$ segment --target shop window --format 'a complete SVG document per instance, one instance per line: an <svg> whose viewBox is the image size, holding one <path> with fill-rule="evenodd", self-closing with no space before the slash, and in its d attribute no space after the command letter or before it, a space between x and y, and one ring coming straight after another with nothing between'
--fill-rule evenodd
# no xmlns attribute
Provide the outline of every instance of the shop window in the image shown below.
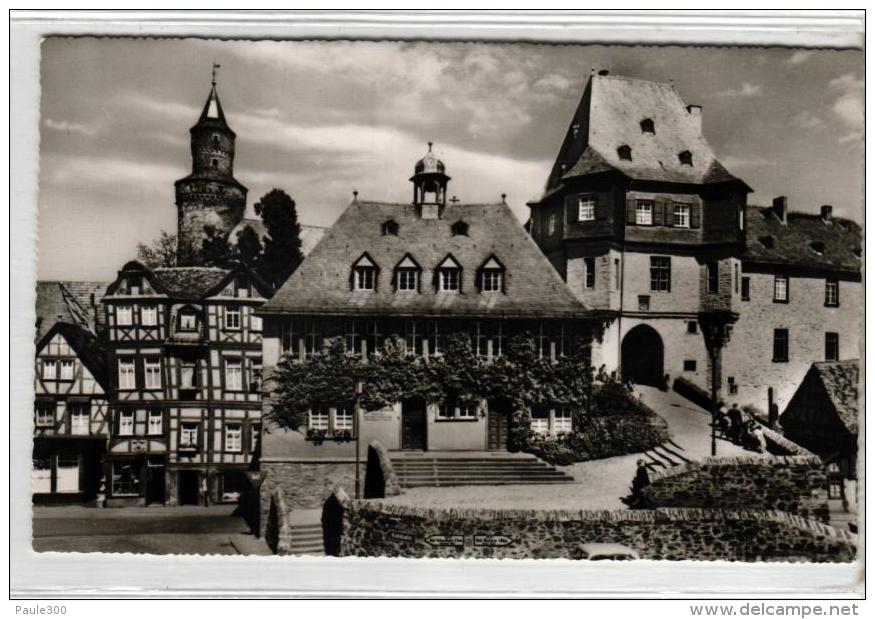
<svg viewBox="0 0 875 619"><path fill-rule="evenodd" d="M122 462L115 461L112 466L112 495L116 497L127 496L138 496L140 492L140 477L138 469L134 463Z"/></svg>

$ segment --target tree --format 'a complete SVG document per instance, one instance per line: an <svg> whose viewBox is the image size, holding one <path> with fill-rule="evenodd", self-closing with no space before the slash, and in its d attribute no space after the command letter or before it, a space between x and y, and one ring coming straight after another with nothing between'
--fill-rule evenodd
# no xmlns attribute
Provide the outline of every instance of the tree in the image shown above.
<svg viewBox="0 0 875 619"><path fill-rule="evenodd" d="M262 260L263 246L258 234L252 227L247 225L241 231L237 233L236 252L239 260L252 269L258 271Z"/></svg>
<svg viewBox="0 0 875 619"><path fill-rule="evenodd" d="M205 237L202 244L202 263L206 266L225 268L229 267L236 257L236 253L230 245L225 235L212 226L208 225L204 227Z"/></svg>
<svg viewBox="0 0 875 619"><path fill-rule="evenodd" d="M137 259L145 266L150 268L171 267L176 266L177 258L177 236L162 230L159 237L148 244L141 243L137 245Z"/></svg>
<svg viewBox="0 0 875 619"><path fill-rule="evenodd" d="M295 201L283 191L279 189L273 189L261 198L254 208L264 223L267 235L262 258L260 275L275 288L283 284L294 271L303 259L300 235L301 230L298 221Z"/></svg>

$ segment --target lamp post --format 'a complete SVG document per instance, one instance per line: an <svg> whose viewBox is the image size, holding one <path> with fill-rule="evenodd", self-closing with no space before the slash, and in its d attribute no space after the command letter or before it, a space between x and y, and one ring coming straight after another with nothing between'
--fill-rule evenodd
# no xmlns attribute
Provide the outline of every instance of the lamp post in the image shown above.
<svg viewBox="0 0 875 619"><path fill-rule="evenodd" d="M699 320L711 363L711 455L716 457L716 433L718 404L717 400L718 384L718 372L717 368L721 350L729 340L731 332L731 324L737 320L738 316L735 312L719 311L699 313Z"/></svg>
<svg viewBox="0 0 875 619"><path fill-rule="evenodd" d="M360 479L360 441L362 426L361 422L360 399L362 388L362 382L357 380L355 388L354 408L355 420L354 426L355 436L355 495L356 499L361 498Z"/></svg>

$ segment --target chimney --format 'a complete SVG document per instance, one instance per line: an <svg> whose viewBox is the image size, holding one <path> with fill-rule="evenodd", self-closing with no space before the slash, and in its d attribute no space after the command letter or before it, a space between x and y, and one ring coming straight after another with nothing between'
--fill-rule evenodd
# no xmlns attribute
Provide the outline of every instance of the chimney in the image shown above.
<svg viewBox="0 0 875 619"><path fill-rule="evenodd" d="M821 205L821 217L824 223L828 223L832 220L833 208L831 205Z"/></svg>
<svg viewBox="0 0 875 619"><path fill-rule="evenodd" d="M785 225L787 224L787 196L781 196L773 199L773 204L772 209L774 214L781 223Z"/></svg>
<svg viewBox="0 0 875 619"><path fill-rule="evenodd" d="M686 108L689 116L695 123L698 129L701 130L702 124L702 105L688 105Z"/></svg>

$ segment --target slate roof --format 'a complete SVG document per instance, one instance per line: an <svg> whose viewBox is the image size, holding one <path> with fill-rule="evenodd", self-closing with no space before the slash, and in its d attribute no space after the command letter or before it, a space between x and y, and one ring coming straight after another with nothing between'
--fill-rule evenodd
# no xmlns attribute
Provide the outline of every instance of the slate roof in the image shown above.
<svg viewBox="0 0 875 619"><path fill-rule="evenodd" d="M157 268L150 270L165 289L167 294L174 297L201 298L221 283L231 272L231 270L213 267L169 267L167 268Z"/></svg>
<svg viewBox="0 0 875 619"><path fill-rule="evenodd" d="M54 324L37 342L37 354L52 338L56 333L60 333L76 353L81 362L89 369L95 378L105 391L109 391L110 384L106 361L105 351L102 346L100 339L91 331L78 324L60 321Z"/></svg>
<svg viewBox="0 0 875 619"><path fill-rule="evenodd" d="M615 170L632 179L690 184L705 184L740 180L721 165L702 134L700 117L689 112L673 85L612 75L593 75L588 83L556 162L546 189L549 193L564 180L587 174ZM693 166L681 165L678 155L685 150L692 154ZM655 128L654 134L642 132L641 122L644 118L652 120ZM631 160L621 159L616 150L623 145L631 147Z"/></svg>
<svg viewBox="0 0 875 619"><path fill-rule="evenodd" d="M35 312L38 325L37 339L50 330L55 323L59 321L78 325L85 329L96 333L103 324L103 312L99 310L100 302L106 291L108 284L104 282L74 281L39 281L36 285L36 295ZM89 310L91 306L91 295L93 293L97 311Z"/></svg>
<svg viewBox="0 0 875 619"><path fill-rule="evenodd" d="M327 227L300 224L301 232L300 236L302 252L305 256L309 254L327 230ZM236 245L237 241L237 234L243 230L247 226L252 227L254 231L258 234L263 244L268 235L266 229L262 220L258 218L244 218L233 228L229 234L229 241L232 245Z"/></svg>
<svg viewBox="0 0 875 619"><path fill-rule="evenodd" d="M357 201L350 204L296 271L259 311L264 314L313 314L415 316L580 317L591 315L567 287L506 204L451 204L446 206L440 219L421 219L415 205ZM493 253L506 268L505 293L480 294L475 286L475 272ZM436 293L432 284L435 268L450 254L463 266L462 293ZM395 293L391 284L394 267L409 253L422 268L419 293ZM350 284L351 267L365 252L379 267L377 291L352 291ZM452 236L450 227L460 219L469 224L468 235ZM393 219L399 226L398 235L382 235L382 224Z"/></svg>
<svg viewBox="0 0 875 619"><path fill-rule="evenodd" d="M747 210L745 261L770 264L792 265L831 270L860 273L862 259L853 253L862 249L862 228L852 220L833 218L827 224L819 215L788 212L786 226L777 218L772 208L749 206ZM812 243L823 243L822 252L813 250ZM774 245L769 248L765 243L768 236Z"/></svg>
<svg viewBox="0 0 875 619"><path fill-rule="evenodd" d="M828 396L844 426L853 434L858 433L858 395L859 373L859 360L848 360L844 361L822 362L812 364L812 368L818 375Z"/></svg>

